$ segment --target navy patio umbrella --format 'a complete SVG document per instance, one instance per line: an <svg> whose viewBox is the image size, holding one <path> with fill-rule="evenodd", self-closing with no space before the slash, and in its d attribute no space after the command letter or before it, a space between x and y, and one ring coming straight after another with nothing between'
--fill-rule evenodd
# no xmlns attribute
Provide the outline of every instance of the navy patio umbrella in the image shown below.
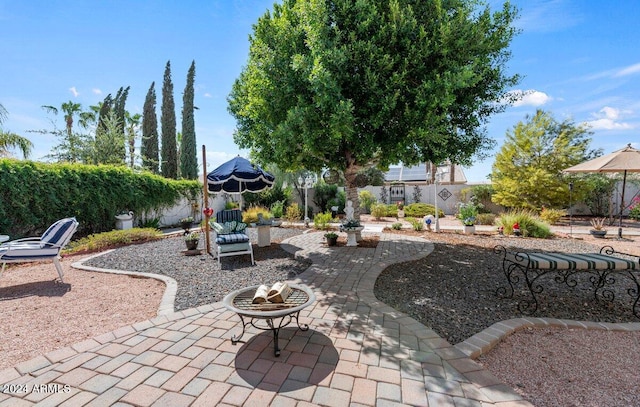
<svg viewBox="0 0 640 407"><path fill-rule="evenodd" d="M222 164L207 175L207 184L209 192L224 192L228 193L259 192L273 186L275 177L256 165L244 158L237 156L231 160Z"/></svg>

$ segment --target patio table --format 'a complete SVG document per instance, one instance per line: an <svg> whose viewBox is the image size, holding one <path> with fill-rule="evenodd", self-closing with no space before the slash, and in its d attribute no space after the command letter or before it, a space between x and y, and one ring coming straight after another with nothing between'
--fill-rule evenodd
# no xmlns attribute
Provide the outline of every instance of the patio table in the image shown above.
<svg viewBox="0 0 640 407"><path fill-rule="evenodd" d="M0 243L2 243L10 240L10 237L7 235L0 235Z"/></svg>
<svg viewBox="0 0 640 407"><path fill-rule="evenodd" d="M300 324L299 319L299 312L316 301L315 295L311 289L305 285L289 284L292 292L283 303L275 303L267 302L259 304L253 304L253 299L255 292L259 285L250 286L231 292L223 299L223 303L226 308L238 314L241 320L242 326L242 331L239 336L233 335L231 339L232 343L237 344L245 333L245 329L248 324L258 329L265 330L272 330L274 339L274 354L276 357L280 355L280 349L278 343L278 338L280 329L289 325L295 319L299 329L306 332L309 328L308 324ZM261 325L258 321L264 321L266 325ZM245 323L245 317L249 319Z"/></svg>

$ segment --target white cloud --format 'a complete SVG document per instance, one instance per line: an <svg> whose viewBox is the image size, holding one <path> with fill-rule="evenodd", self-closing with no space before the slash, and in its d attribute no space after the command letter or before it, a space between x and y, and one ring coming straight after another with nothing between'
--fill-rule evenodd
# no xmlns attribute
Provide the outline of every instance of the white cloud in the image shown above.
<svg viewBox="0 0 640 407"><path fill-rule="evenodd" d="M622 110L608 106L605 106L596 113L592 113L593 120L583 122L593 130L623 130L632 129L633 126L625 122L619 120L633 112L626 110Z"/></svg>
<svg viewBox="0 0 640 407"><path fill-rule="evenodd" d="M92 92L97 95L101 95L102 93L101 89L95 88L94 89L93 87Z"/></svg>
<svg viewBox="0 0 640 407"><path fill-rule="evenodd" d="M512 105L516 107L523 106L540 106L545 104L551 101L552 99L550 96L543 92L531 89L526 91L520 90L514 90L509 92L509 96L517 97L517 100Z"/></svg>
<svg viewBox="0 0 640 407"><path fill-rule="evenodd" d="M71 87L70 89L69 87L69 91L74 95L72 96L76 97L80 94L79 93L76 89L75 87Z"/></svg>
<svg viewBox="0 0 640 407"><path fill-rule="evenodd" d="M640 63L638 63L621 69L613 75L615 76L613 77L618 77L632 75L638 73L640 73Z"/></svg>
<svg viewBox="0 0 640 407"><path fill-rule="evenodd" d="M212 94L211 94L207 92L202 95L206 98L210 98L213 97Z"/></svg>

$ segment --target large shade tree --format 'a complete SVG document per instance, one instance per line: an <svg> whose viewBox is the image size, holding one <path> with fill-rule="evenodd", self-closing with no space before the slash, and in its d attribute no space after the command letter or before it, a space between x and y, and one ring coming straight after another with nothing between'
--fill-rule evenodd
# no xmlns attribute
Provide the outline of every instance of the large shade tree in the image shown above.
<svg viewBox="0 0 640 407"><path fill-rule="evenodd" d="M585 179L576 177L568 178L562 174L562 170L600 155L602 151L589 149L590 140L588 127L581 125L577 125L569 119L559 122L548 112L539 109L534 116L526 116L525 121L518 122L506 135L506 140L497 155L492 168L491 178L494 189L491 201L510 208L526 208L539 210L543 207L558 208L567 207L568 201L570 179L575 183L574 199L581 200L587 190Z"/></svg>
<svg viewBox="0 0 640 407"><path fill-rule="evenodd" d="M423 161L441 162L447 159L466 165L493 145L483 126L491 114L502 111L507 103L506 89L518 82L518 75L507 75L505 66L510 56L508 46L517 31L511 26L518 12L506 2L499 12L491 12L488 6L479 7L477 1L451 0L410 1L406 0L285 0L259 19L250 38L250 52L247 64L234 84L228 100L229 110L238 122L234 139L240 147L253 149L256 157L263 162L272 162L287 170L305 169L317 171L327 168L339 171L346 181L348 198L357 205L357 172L373 165L382 168L401 161L408 166Z"/></svg>

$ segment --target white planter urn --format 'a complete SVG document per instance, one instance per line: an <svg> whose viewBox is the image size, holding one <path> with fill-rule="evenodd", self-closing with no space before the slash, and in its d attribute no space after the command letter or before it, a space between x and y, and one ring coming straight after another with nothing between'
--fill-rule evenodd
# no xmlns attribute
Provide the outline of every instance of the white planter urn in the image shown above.
<svg viewBox="0 0 640 407"><path fill-rule="evenodd" d="M463 233L466 234L474 234L475 232L475 225L464 225L463 228Z"/></svg>

